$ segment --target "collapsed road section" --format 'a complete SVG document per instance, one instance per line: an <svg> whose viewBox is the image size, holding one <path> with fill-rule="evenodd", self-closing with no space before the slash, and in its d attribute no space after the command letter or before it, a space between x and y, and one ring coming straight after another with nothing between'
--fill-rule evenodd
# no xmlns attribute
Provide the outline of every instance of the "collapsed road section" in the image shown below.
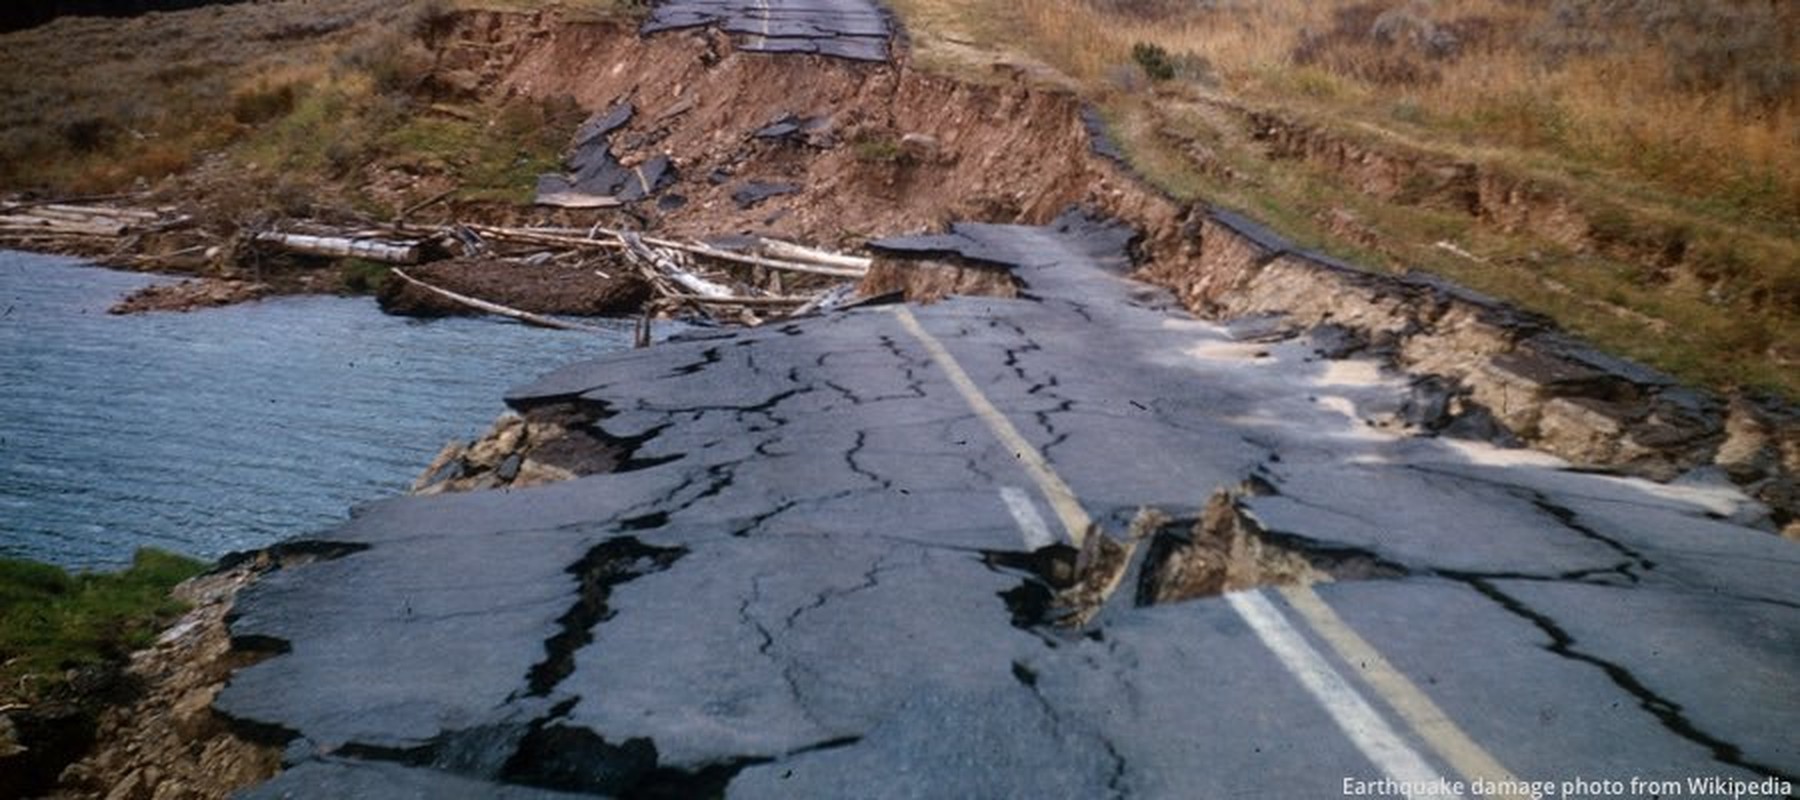
<svg viewBox="0 0 1800 800"><path fill-rule="evenodd" d="M888 41L892 31L886 13L869 0L673 0L658 5L642 28L645 33L684 28L714 25L727 32L745 36L738 46L746 51L776 53L809 53L875 62L888 60Z"/></svg>
<svg viewBox="0 0 1800 800"><path fill-rule="evenodd" d="M1180 312L1168 294L1123 278L1129 231L1074 213L1047 227L960 224L946 235L885 240L877 249L1011 273L1017 298L959 297L926 306L871 306L755 330L709 334L567 367L509 395L515 409L570 403L588 409L594 439L632 443L620 469L541 487L390 500L315 538L341 556L270 573L240 596L231 635L275 655L237 673L214 707L240 727L285 746L285 770L249 796L388 796L399 786L422 796L1002 796L1107 797L1340 796L1346 779L1537 781L1596 776L1672 780L1698 775L1793 781L1800 759L1791 737L1800 709L1789 682L1800 656L1800 601L1793 544L1732 522L1752 505L1735 492L1568 471L1553 459L1468 441L1410 435L1407 384L1372 361L1334 357L1329 331L1274 335L1264 327L1211 325Z"/></svg>

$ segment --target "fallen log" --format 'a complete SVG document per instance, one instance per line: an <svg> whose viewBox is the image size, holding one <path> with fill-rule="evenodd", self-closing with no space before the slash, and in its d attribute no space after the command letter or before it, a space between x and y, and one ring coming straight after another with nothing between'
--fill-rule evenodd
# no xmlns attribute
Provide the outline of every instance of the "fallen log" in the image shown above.
<svg viewBox="0 0 1800 800"><path fill-rule="evenodd" d="M417 279L407 274L400 268L391 269L391 274L411 285L457 303L485 312L517 320L525 324L548 328L612 335L614 331L604 328L565 321L516 309L453 292Z"/></svg>
<svg viewBox="0 0 1800 800"><path fill-rule="evenodd" d="M419 259L419 244L408 242L402 243L380 240L270 232L258 233L253 240L258 243L273 245L291 251L310 255L339 258L356 258L388 264L416 264Z"/></svg>
<svg viewBox="0 0 1800 800"><path fill-rule="evenodd" d="M107 206L90 206L50 203L36 207L33 213L82 219L99 218L104 219L135 220L145 222L161 220L165 215L159 211Z"/></svg>
<svg viewBox="0 0 1800 800"><path fill-rule="evenodd" d="M128 225L115 221L105 222L77 221L68 219L25 214L0 217L0 230L15 231L40 231L44 232L106 238L116 238L125 234L129 229Z"/></svg>
<svg viewBox="0 0 1800 800"><path fill-rule="evenodd" d="M760 248L769 254L785 259L866 272L872 266L873 258L854 256L808 247L776 239L760 238L759 242Z"/></svg>
<svg viewBox="0 0 1800 800"><path fill-rule="evenodd" d="M597 195L571 191L539 194L534 200L535 205L572 209L616 208L625 204L620 200L610 195Z"/></svg>

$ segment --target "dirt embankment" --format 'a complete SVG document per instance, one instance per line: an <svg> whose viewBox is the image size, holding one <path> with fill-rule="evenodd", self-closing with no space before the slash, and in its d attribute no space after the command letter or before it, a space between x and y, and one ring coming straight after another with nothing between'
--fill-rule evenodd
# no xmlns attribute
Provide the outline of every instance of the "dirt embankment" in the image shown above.
<svg viewBox="0 0 1800 800"><path fill-rule="evenodd" d="M702 237L733 233L754 233L830 246L856 245L872 236L930 228L954 219L1040 223L1075 203L1111 206L1135 192L1143 204L1160 202L1090 155L1077 97L1028 85L1023 75L1003 74L992 84L976 85L893 65L874 65L807 56L771 57L736 52L723 34L695 31L639 39L631 29L610 23L563 23L556 14L469 13L456 18L432 44L440 54L434 80L444 92L573 99L594 112L630 102L632 120L612 136L614 153L628 167L665 155L673 160L677 180L656 199L629 212L665 234ZM797 190L748 204L732 197L753 183L791 185ZM618 212L557 212L572 224ZM803 124L788 133L767 130L784 119Z"/></svg>
<svg viewBox="0 0 1800 800"><path fill-rule="evenodd" d="M1284 314L1291 329L1333 325L1417 378L1422 426L1429 430L1477 428L1563 456L1576 464L1666 480L1703 468L1724 475L1772 507L1775 527L1797 527L1800 424L1789 406L1692 390L1655 371L1599 353L1561 333L1549 321L1434 279L1380 275L1307 252L1232 214L1178 204L1147 188L1095 149L1077 97L1006 72L980 85L913 71L910 66L767 58L736 53L721 33L693 32L641 39L614 24L563 24L555 14L470 13L442 29L436 42L440 91L570 98L596 113L629 103L632 119L612 137L614 153L627 166L667 157L677 178L658 198L629 212L644 224L681 235L760 234L851 247L875 235L939 228L953 219L1041 224L1072 204L1084 204L1128 221L1142 231L1140 278L1172 288L1189 308L1208 317ZM1365 191L1420 195L1410 201L1455 204L1497 226L1531 226L1591 240L1600 229L1569 201L1466 167L1360 149L1264 119L1272 156L1326 160L1360 175ZM797 190L748 205L733 197L751 183L790 185ZM556 213L562 225L617 216L618 212Z"/></svg>

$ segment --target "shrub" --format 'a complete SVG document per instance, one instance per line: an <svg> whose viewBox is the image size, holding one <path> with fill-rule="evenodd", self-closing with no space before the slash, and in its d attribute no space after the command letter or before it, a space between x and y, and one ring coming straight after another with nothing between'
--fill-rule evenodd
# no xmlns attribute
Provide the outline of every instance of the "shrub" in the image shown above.
<svg viewBox="0 0 1800 800"><path fill-rule="evenodd" d="M1146 42L1138 42L1132 46L1132 58L1152 81L1166 81L1175 77L1176 68L1168 51L1159 45Z"/></svg>
<svg viewBox="0 0 1800 800"><path fill-rule="evenodd" d="M352 258L340 262L339 273L342 286L347 291L355 293L378 293L391 277L391 267L385 264Z"/></svg>
<svg viewBox="0 0 1800 800"><path fill-rule="evenodd" d="M294 109L296 101L296 92L293 84L284 84L276 86L261 84L234 93L231 104L231 115L237 122L247 125L256 125L286 115Z"/></svg>
<svg viewBox="0 0 1800 800"><path fill-rule="evenodd" d="M78 154L87 154L97 152L109 146L116 137L118 130L117 125L109 119L97 117L84 117L64 124L60 131L62 140L69 149Z"/></svg>
<svg viewBox="0 0 1800 800"><path fill-rule="evenodd" d="M858 139L853 142L852 149L858 161L866 163L881 163L898 164L903 162L907 156L897 140L890 137L870 135Z"/></svg>

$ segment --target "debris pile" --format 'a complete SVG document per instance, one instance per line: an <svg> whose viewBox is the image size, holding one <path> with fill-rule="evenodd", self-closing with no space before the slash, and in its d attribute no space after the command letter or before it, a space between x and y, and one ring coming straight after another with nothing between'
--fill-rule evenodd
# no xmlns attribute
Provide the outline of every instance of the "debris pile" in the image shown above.
<svg viewBox="0 0 1800 800"><path fill-rule="evenodd" d="M115 197L73 200L25 201L0 201L0 247L100 258L112 263L143 268L180 268L203 262L218 252L212 244L183 241L184 247L169 248L160 241L173 232L188 232L198 239L205 234L194 227L194 219L172 207L134 208L109 204Z"/></svg>

